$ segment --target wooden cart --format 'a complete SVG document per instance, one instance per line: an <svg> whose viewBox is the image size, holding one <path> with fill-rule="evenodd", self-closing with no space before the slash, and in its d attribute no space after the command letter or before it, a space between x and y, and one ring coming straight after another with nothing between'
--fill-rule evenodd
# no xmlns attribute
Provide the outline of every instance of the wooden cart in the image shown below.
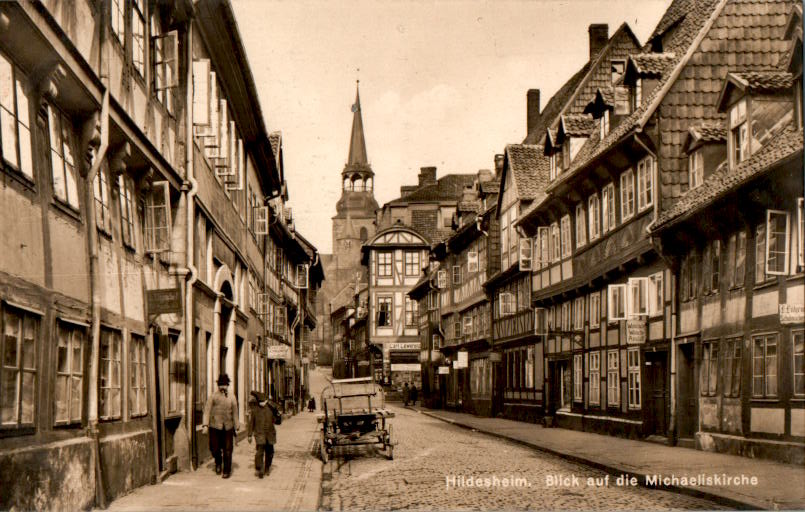
<svg viewBox="0 0 805 512"><path fill-rule="evenodd" d="M389 459L393 459L392 425L386 420L394 417L394 413L385 409L385 401L383 389L369 377L332 380L330 385L324 389L321 395L322 413L318 415L318 422L322 425L320 443L321 458L326 463L333 454L333 450L336 446L359 445L372 445L381 446Z"/></svg>

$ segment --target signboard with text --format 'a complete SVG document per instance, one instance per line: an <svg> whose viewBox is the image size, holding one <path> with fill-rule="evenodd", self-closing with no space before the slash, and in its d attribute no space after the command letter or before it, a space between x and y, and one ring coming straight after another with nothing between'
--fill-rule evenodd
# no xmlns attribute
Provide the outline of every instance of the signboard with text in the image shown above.
<svg viewBox="0 0 805 512"><path fill-rule="evenodd" d="M438 369L438 374L442 375L446 375L449 374L450 367L448 366L439 366Z"/></svg>
<svg viewBox="0 0 805 512"><path fill-rule="evenodd" d="M399 371L420 372L421 370L421 365L418 363L391 363L391 372Z"/></svg>
<svg viewBox="0 0 805 512"><path fill-rule="evenodd" d="M180 288L170 288L166 289L146 290L147 311L149 316L154 316L162 314L178 313L182 313L182 300Z"/></svg>
<svg viewBox="0 0 805 512"><path fill-rule="evenodd" d="M785 325L805 323L805 305L801 304L780 304L779 308L780 324Z"/></svg>
<svg viewBox="0 0 805 512"><path fill-rule="evenodd" d="M267 359L279 359L289 361L291 357L290 347L287 345L269 345L267 352Z"/></svg>
<svg viewBox="0 0 805 512"><path fill-rule="evenodd" d="M466 351L458 351L458 358L456 362L458 363L457 369L458 368L468 368L468 352Z"/></svg>
<svg viewBox="0 0 805 512"><path fill-rule="evenodd" d="M420 350L421 346L419 342L394 342L392 343L388 343L384 345L389 349L387 350Z"/></svg>
<svg viewBox="0 0 805 512"><path fill-rule="evenodd" d="M627 336L627 344L642 344L646 342L647 334L647 330L646 321L643 319L629 319L626 324Z"/></svg>

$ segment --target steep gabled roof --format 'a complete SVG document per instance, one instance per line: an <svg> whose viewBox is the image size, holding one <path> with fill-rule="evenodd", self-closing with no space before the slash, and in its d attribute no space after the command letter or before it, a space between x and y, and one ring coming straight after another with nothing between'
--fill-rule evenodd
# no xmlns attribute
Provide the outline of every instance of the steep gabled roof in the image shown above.
<svg viewBox="0 0 805 512"><path fill-rule="evenodd" d="M583 114L567 114L562 116L561 117L557 138L560 141L568 136L573 137L587 137L595 126L595 122L589 115Z"/></svg>
<svg viewBox="0 0 805 512"><path fill-rule="evenodd" d="M733 91L737 90L746 93L764 93L787 92L791 89L793 82L793 78L791 74L786 71L749 71L745 72L732 72L728 73L717 102L719 111L723 111Z"/></svg>
<svg viewBox="0 0 805 512"><path fill-rule="evenodd" d="M686 138L682 148L683 152L687 153L703 144L710 143L722 143L726 141L727 131L723 124L718 124L710 122L702 122L690 127Z"/></svg>
<svg viewBox="0 0 805 512"><path fill-rule="evenodd" d="M533 200L542 194L548 181L549 175L549 160L542 155L541 149L538 145L516 144L506 145L505 154L504 172L511 171L518 199L525 200Z"/></svg>
<svg viewBox="0 0 805 512"><path fill-rule="evenodd" d="M740 164L734 169L730 169L726 162L699 186L688 191L679 198L672 207L662 213L651 227L651 232L658 232L668 227L676 221L693 216L703 208L783 163L795 159L802 160L803 144L803 130L789 130L774 139Z"/></svg>
<svg viewBox="0 0 805 512"><path fill-rule="evenodd" d="M386 204L391 205L403 205L411 203L424 202L457 201L462 195L464 187L472 184L477 174L448 174L437 180L436 183L422 186L404 196L395 199Z"/></svg>

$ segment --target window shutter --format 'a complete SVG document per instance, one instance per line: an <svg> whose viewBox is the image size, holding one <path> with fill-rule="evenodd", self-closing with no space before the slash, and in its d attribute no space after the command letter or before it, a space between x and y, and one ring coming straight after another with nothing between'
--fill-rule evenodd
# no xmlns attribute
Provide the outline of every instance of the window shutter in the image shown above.
<svg viewBox="0 0 805 512"><path fill-rule="evenodd" d="M532 240L529 238L524 238L519 241L519 271L532 271Z"/></svg>
<svg viewBox="0 0 805 512"><path fill-rule="evenodd" d="M169 183L166 181L159 181L152 184L151 190L148 196L146 207L146 252L153 253L166 252L170 250L171 232L170 195Z"/></svg>
<svg viewBox="0 0 805 512"><path fill-rule="evenodd" d="M257 297L257 310L259 315L268 315L269 295L268 293L259 293Z"/></svg>
<svg viewBox="0 0 805 512"><path fill-rule="evenodd" d="M231 176L231 170L228 163L231 149L229 139L229 126L227 110L227 101L222 98L219 102L218 125L218 149L215 155L216 176L222 177Z"/></svg>
<svg viewBox="0 0 805 512"><path fill-rule="evenodd" d="M163 62L165 82L164 87L169 89L178 87L178 65L179 61L178 38L178 31L174 30L162 35Z"/></svg>
<svg viewBox="0 0 805 512"><path fill-rule="evenodd" d="M468 272L471 273L478 272L478 251L468 251Z"/></svg>
<svg viewBox="0 0 805 512"><path fill-rule="evenodd" d="M195 125L206 126L210 124L210 102L209 98L210 94L210 61L206 59L202 60L193 61L193 120Z"/></svg>
<svg viewBox="0 0 805 512"><path fill-rule="evenodd" d="M219 117L219 105L217 84L216 73L212 70L209 74L210 79L209 88L209 120L208 127L205 131L205 148L212 148L207 151L207 155L214 158L218 152L214 149L219 147L220 130Z"/></svg>
<svg viewBox="0 0 805 512"><path fill-rule="evenodd" d="M308 265L304 264L296 264L296 281L298 289L308 289Z"/></svg>
<svg viewBox="0 0 805 512"><path fill-rule="evenodd" d="M461 267L458 265L454 265L452 269L453 280L452 281L454 285L460 285L462 281L461 276Z"/></svg>
<svg viewBox="0 0 805 512"><path fill-rule="evenodd" d="M607 305L609 321L624 320L626 319L625 296L627 292L627 284L608 285Z"/></svg>

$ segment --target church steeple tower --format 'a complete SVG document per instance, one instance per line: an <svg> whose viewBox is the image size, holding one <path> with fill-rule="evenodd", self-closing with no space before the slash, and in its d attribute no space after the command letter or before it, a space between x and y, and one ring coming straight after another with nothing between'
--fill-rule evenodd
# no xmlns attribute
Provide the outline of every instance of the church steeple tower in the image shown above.
<svg viewBox="0 0 805 512"><path fill-rule="evenodd" d="M347 167L369 167L366 150L359 91L359 80L356 86L356 97L355 102L352 106L353 120L348 160Z"/></svg>

